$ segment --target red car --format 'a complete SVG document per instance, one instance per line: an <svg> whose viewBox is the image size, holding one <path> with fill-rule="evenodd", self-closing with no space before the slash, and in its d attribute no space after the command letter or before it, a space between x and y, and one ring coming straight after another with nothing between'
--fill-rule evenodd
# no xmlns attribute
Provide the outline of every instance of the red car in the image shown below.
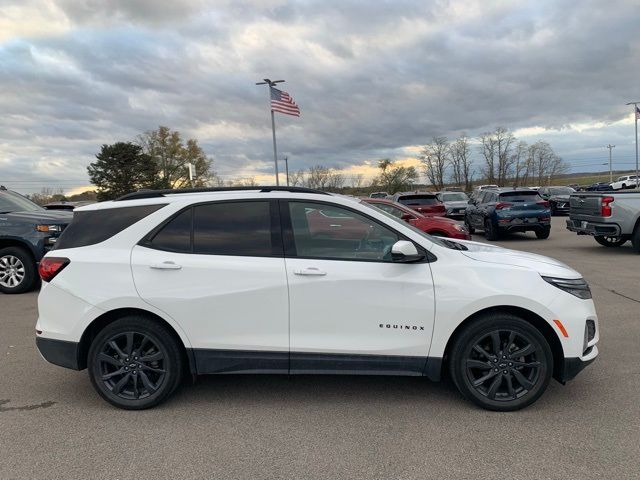
<svg viewBox="0 0 640 480"><path fill-rule="evenodd" d="M446 210L445 206L437 197L435 193L427 192L406 192L404 193L397 193L390 197L387 197L388 199L406 206L419 213L424 216L446 216Z"/></svg>
<svg viewBox="0 0 640 480"><path fill-rule="evenodd" d="M471 240L471 236L466 227L455 221L445 217L435 216L425 216L410 208L399 203L384 199L370 198L363 198L362 201L366 203L374 206L386 212L407 222L426 233L432 235L467 240Z"/></svg>

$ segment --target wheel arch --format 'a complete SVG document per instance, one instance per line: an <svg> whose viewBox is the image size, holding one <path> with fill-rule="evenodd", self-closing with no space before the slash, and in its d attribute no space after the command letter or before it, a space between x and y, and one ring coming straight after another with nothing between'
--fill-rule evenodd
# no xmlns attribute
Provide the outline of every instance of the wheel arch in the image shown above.
<svg viewBox="0 0 640 480"><path fill-rule="evenodd" d="M552 352L554 365L553 376L556 379L561 378L564 361L564 352L562 345L558 336L549 323L537 314L525 308L509 305L502 305L485 308L476 312L469 316L459 324L448 339L440 367L439 375L441 376L445 367L449 353L457 338L466 328L476 320L488 313L509 313L521 318L529 323L537 329L545 338L548 342Z"/></svg>
<svg viewBox="0 0 640 480"><path fill-rule="evenodd" d="M172 325L160 316L150 311L134 307L125 307L108 311L97 317L87 326L82 335L78 345L78 369L81 370L87 368L87 362L89 349L93 340L98 334L102 330L108 325L121 318L131 315L143 316L157 322L167 328L174 338L182 348L185 362L189 369L189 373L194 377L196 374L196 368L195 359L192 350L186 346L180 336Z"/></svg>
<svg viewBox="0 0 640 480"><path fill-rule="evenodd" d="M33 259L35 264L37 256L32 245L28 242L22 239L14 237L0 237L0 249L10 247L15 247L20 248L26 251Z"/></svg>

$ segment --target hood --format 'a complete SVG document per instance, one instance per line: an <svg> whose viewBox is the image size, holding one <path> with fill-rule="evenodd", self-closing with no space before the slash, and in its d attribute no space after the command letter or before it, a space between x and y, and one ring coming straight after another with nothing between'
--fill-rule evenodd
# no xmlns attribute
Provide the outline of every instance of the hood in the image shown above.
<svg viewBox="0 0 640 480"><path fill-rule="evenodd" d="M476 261L515 266L529 269L537 272L542 275L562 278L573 279L581 278L583 276L567 265L555 259L537 254L509 249L477 242L453 239L450 240L466 245L467 250L461 250L460 253Z"/></svg>
<svg viewBox="0 0 640 480"><path fill-rule="evenodd" d="M39 223L46 223L48 222L66 224L70 223L73 217L73 213L66 211L53 211L41 210L43 211L25 212L15 212L0 214L0 219L8 219L16 221Z"/></svg>
<svg viewBox="0 0 640 480"><path fill-rule="evenodd" d="M465 201L444 201L445 206L448 208L456 208L467 207L469 202Z"/></svg>

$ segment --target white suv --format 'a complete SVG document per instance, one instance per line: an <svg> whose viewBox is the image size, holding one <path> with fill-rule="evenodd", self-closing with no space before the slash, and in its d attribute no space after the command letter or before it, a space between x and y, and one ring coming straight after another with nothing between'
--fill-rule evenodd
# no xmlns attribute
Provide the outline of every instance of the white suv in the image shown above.
<svg viewBox="0 0 640 480"><path fill-rule="evenodd" d="M618 178L615 182L611 183L612 190L617 190L631 188L635 188L638 184L636 175L625 175L627 176L622 176Z"/></svg>
<svg viewBox="0 0 640 480"><path fill-rule="evenodd" d="M255 187L240 189L208 189L204 191L141 191L116 200L75 209L74 220L39 266L43 284L38 300L37 345L44 358L52 363L77 370L86 368L97 393L116 406L129 409L149 408L166 399L186 375L225 373L334 374L413 375L438 380L447 371L464 396L486 409L508 411L529 406L544 392L552 376L564 384L597 356L598 322L588 285L576 271L553 259L473 242L434 238L359 200L300 188Z"/></svg>

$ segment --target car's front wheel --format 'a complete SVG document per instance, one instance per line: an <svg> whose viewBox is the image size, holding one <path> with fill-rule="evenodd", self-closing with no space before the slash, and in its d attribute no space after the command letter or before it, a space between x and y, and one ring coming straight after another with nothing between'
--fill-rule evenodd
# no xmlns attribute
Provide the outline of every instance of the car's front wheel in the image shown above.
<svg viewBox="0 0 640 480"><path fill-rule="evenodd" d="M120 408L138 410L152 407L162 402L174 391L181 381L184 363L181 348L178 342L165 326L145 317L137 316L128 316L114 321L101 330L91 344L88 356L88 369L91 381L97 392L110 403Z"/></svg>
<svg viewBox="0 0 640 480"><path fill-rule="evenodd" d="M484 234L486 239L491 241L500 239L499 238L499 233L498 229L490 219L486 219L485 221Z"/></svg>
<svg viewBox="0 0 640 480"><path fill-rule="evenodd" d="M449 368L455 384L461 393L468 399L485 409L499 411L512 411L524 408L535 402L545 391L551 378L553 370L553 356L548 343L542 334L532 325L523 319L508 313L496 313L486 315L470 324L456 339L449 356Z"/></svg>
<svg viewBox="0 0 640 480"><path fill-rule="evenodd" d="M545 239L549 238L551 229L548 225L547 227L543 227L535 231L536 237L539 239Z"/></svg>
<svg viewBox="0 0 640 480"><path fill-rule="evenodd" d="M475 229L471 224L469 221L469 220L465 215L464 222L464 223L467 229L470 234L474 234L475 233Z"/></svg>
<svg viewBox="0 0 640 480"><path fill-rule="evenodd" d="M38 280L35 261L25 249L18 247L8 247L0 249L0 292L10 294L17 294L26 292L34 288Z"/></svg>

